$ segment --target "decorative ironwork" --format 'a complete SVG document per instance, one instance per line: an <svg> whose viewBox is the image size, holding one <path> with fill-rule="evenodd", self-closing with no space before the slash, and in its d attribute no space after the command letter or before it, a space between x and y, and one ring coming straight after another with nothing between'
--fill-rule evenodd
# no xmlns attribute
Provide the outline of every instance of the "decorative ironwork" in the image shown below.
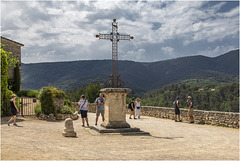
<svg viewBox="0 0 240 161"><path fill-rule="evenodd" d="M114 20L113 18L112 27L112 32L109 34L104 34L98 33L100 34L96 35L96 38L109 40L112 41L112 75L110 76L110 80L106 83L106 87L107 86L111 88L123 88L124 86L124 82L120 80L120 75L118 75L118 41L121 40L130 40L134 38L133 36L127 35L122 35L118 33L118 23L115 18Z"/></svg>

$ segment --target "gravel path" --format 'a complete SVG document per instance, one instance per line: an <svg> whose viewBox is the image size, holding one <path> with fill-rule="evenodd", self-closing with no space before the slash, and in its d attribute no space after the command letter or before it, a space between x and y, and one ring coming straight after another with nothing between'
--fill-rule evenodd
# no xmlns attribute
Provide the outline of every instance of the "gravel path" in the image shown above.
<svg viewBox="0 0 240 161"><path fill-rule="evenodd" d="M171 120L148 117L143 117L140 119L134 120L127 119L127 122L133 127L137 127L142 130L150 132L151 136L133 136L111 135L93 135L91 134L81 126L80 119L75 121L74 122L74 127L77 134L77 138L71 138L63 137L62 133L64 126L64 121L56 121L54 122L38 120L29 117L25 118L18 118L18 124L22 127L7 126L6 121L10 118L2 118L1 129L1 159L4 160L87 160L167 160L239 160L239 130L230 128L210 126L211 125L202 125L174 122ZM94 124L95 114L89 113L90 126Z"/></svg>

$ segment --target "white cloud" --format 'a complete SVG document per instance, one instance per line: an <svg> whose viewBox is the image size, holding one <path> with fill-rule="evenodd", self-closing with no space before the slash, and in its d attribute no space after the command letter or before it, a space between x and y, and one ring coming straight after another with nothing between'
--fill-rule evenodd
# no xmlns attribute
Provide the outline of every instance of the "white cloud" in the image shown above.
<svg viewBox="0 0 240 161"><path fill-rule="evenodd" d="M133 51L129 51L124 55L120 56L120 59L125 60L130 60L143 62L144 60L145 49L141 48L141 49L136 50L138 51L135 51L131 50Z"/></svg>
<svg viewBox="0 0 240 161"><path fill-rule="evenodd" d="M198 55L202 55L210 57L215 57L228 52L232 50L236 50L237 48L233 46L218 46L214 49L211 49L210 47L205 50L199 51L197 53Z"/></svg>
<svg viewBox="0 0 240 161"><path fill-rule="evenodd" d="M168 47L162 47L161 50L162 50L164 54L171 56L171 57L174 56L174 48L170 47L166 46Z"/></svg>
<svg viewBox="0 0 240 161"><path fill-rule="evenodd" d="M189 46L195 43L206 42L213 46L210 49L205 46L201 47L204 51L219 48L223 51L223 46L238 48L226 41L230 39L238 39L239 35L239 7L237 6L226 12L218 12L229 2L221 2L208 6L209 1L123 1L119 0L113 1L112 0L106 1L102 0L98 1L85 0L83 1L48 1L8 2L6 1L2 2L2 13L9 13L1 16L2 20L1 28L2 35L25 44L23 51L27 53L28 58L24 57L23 61L27 62L36 61L34 53L45 52L40 55L47 57L41 60L55 61L57 59L46 54L54 50L58 60L81 59L98 59L111 58L111 43L99 41L95 38L95 34L102 33L110 33L112 19L116 18L119 23L118 30L120 34L130 34L134 36L134 40L129 43L121 43L120 55L120 59L128 59L138 61L162 59L159 56L159 51L163 51L165 59L192 53L197 53ZM181 47L184 52L180 55L177 55L173 52L178 51ZM173 41L178 41L182 43L178 46L174 46ZM71 54L68 56L59 57L65 53ZM226 42L226 46L218 43Z"/></svg>

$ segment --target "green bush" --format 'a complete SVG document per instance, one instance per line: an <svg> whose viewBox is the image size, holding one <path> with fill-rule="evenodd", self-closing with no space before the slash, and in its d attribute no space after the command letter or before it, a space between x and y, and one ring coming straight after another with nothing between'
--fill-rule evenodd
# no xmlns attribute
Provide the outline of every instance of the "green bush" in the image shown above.
<svg viewBox="0 0 240 161"><path fill-rule="evenodd" d="M41 109L43 113L48 115L52 113L52 114L56 115L57 111L57 110L54 104L54 99L52 98L64 98L66 96L65 92L64 92L60 90L56 90L58 89L48 86L50 87L44 87L40 90L39 94L39 98L41 103Z"/></svg>
<svg viewBox="0 0 240 161"><path fill-rule="evenodd" d="M35 107L34 111L35 109L35 114L38 118L40 116L41 110L41 104L39 104Z"/></svg>
<svg viewBox="0 0 240 161"><path fill-rule="evenodd" d="M21 82L20 78L20 74L19 63L17 63L15 68L14 69L14 81L13 90L14 92L18 92L20 89Z"/></svg>
<svg viewBox="0 0 240 161"><path fill-rule="evenodd" d="M67 106L63 106L58 112L58 113L65 114L73 114L75 110Z"/></svg>
<svg viewBox="0 0 240 161"><path fill-rule="evenodd" d="M39 94L40 93L36 90L20 90L22 91L18 91L17 94L19 97L31 97L38 98Z"/></svg>
<svg viewBox="0 0 240 161"><path fill-rule="evenodd" d="M70 100L65 98L64 101L64 105L69 106L67 107L72 107L72 101L70 101Z"/></svg>
<svg viewBox="0 0 240 161"><path fill-rule="evenodd" d="M49 88L51 87L44 87L40 90L40 94L39 96L41 104L41 109L43 113L48 115L50 114L54 114L55 116L56 112L56 108L54 104L53 97L53 93L51 89Z"/></svg>

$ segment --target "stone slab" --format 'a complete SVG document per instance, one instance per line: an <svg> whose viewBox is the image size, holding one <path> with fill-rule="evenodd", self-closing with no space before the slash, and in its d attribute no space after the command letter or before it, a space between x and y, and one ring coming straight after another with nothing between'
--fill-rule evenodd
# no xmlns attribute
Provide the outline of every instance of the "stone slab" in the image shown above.
<svg viewBox="0 0 240 161"><path fill-rule="evenodd" d="M113 129L109 129L104 127L98 126L90 126L90 128L84 128L93 135L102 135L100 134L107 135L150 135L150 133L148 132L142 131L138 128L125 128Z"/></svg>

